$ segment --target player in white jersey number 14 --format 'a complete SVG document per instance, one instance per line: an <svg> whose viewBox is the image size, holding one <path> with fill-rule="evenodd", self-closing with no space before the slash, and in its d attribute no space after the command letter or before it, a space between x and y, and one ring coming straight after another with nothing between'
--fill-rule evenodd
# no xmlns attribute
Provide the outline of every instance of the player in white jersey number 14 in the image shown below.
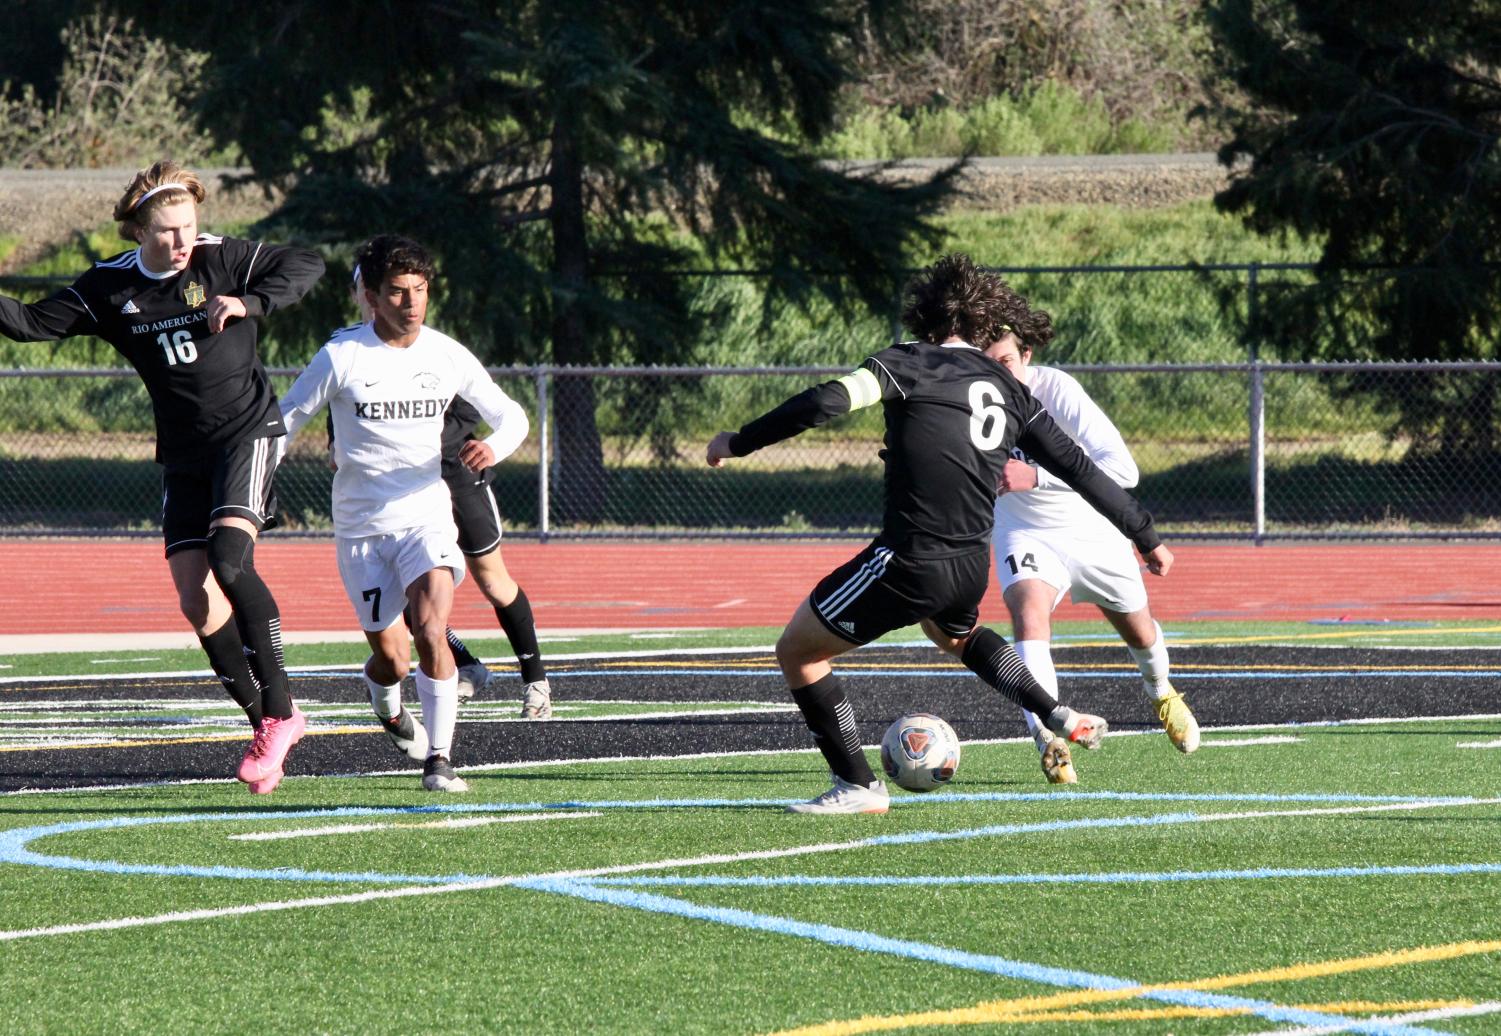
<svg viewBox="0 0 1501 1036"><path fill-rule="evenodd" d="M1144 679L1145 690L1171 742L1183 753L1195 752L1200 742L1199 726L1184 700L1169 682L1169 658L1160 627L1150 613L1144 582L1130 543L1066 484L1024 456L1014 455L1004 468L996 510L993 552L996 571L1013 624L1015 649L1042 686L1056 699L1059 684L1051 652L1051 613L1067 591L1075 602L1094 603L1121 636ZM1032 353L1051 339L1051 323L1024 330L1021 340L1011 339L993 355L1029 390L1047 412L1117 484L1130 489L1138 482L1138 470L1118 430L1073 376L1061 371L1031 364ZM1069 748L1028 713L1024 716L1042 757L1042 770L1052 783L1074 783L1077 779Z"/></svg>

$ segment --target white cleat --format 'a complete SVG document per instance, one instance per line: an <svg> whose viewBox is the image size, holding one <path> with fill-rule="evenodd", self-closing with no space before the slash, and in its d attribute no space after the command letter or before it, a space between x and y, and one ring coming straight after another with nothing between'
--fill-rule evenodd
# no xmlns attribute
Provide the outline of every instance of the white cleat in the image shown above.
<svg viewBox="0 0 1501 1036"><path fill-rule="evenodd" d="M884 783L878 779L866 787L846 781L836 775L832 775L834 783L832 788L810 801L792 804L787 807L787 812L821 814L884 814L888 812L890 801L889 793Z"/></svg>
<svg viewBox="0 0 1501 1036"><path fill-rule="evenodd" d="M522 706L520 715L522 719L542 721L551 720L553 712L550 696L550 685L546 679L525 685Z"/></svg>
<svg viewBox="0 0 1501 1036"><path fill-rule="evenodd" d="M378 721L398 749L414 761L423 761L427 756L429 742L425 728L419 723L415 722L409 710L404 708L396 717L389 719L377 715Z"/></svg>

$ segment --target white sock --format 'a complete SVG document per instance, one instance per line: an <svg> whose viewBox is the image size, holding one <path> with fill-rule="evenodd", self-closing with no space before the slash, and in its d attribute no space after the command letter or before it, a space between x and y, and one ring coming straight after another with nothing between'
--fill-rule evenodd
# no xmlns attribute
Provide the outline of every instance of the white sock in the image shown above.
<svg viewBox="0 0 1501 1036"><path fill-rule="evenodd" d="M389 686L379 684L366 673L362 673L373 709L380 718L391 719L400 714L402 707L400 682Z"/></svg>
<svg viewBox="0 0 1501 1036"><path fill-rule="evenodd" d="M1032 675L1054 701L1058 701L1058 684L1056 671L1051 655L1050 642L1042 640L1018 641L1012 646ZM1022 709L1029 734L1036 740L1043 723L1030 710Z"/></svg>
<svg viewBox="0 0 1501 1036"><path fill-rule="evenodd" d="M1147 649L1126 648L1140 671L1154 700L1161 700L1174 692L1169 680L1169 657L1160 625L1154 621L1156 636L1154 643Z"/></svg>
<svg viewBox="0 0 1501 1036"><path fill-rule="evenodd" d="M426 674L419 664L415 672L415 682L418 695L421 702L423 723L429 737L429 756L440 755L451 758L451 749L457 718L458 701L456 672L445 680L435 680Z"/></svg>

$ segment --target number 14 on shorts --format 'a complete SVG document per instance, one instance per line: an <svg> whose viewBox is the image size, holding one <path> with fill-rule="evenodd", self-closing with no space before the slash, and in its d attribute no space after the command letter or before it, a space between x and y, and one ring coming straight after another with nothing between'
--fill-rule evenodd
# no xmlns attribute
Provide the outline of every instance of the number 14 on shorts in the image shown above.
<svg viewBox="0 0 1501 1036"><path fill-rule="evenodd" d="M1022 555L1019 562L1015 554L1009 554L1003 560L1013 575L1019 574L1021 569L1027 569L1033 572L1038 572L1039 568L1032 553L1028 552Z"/></svg>

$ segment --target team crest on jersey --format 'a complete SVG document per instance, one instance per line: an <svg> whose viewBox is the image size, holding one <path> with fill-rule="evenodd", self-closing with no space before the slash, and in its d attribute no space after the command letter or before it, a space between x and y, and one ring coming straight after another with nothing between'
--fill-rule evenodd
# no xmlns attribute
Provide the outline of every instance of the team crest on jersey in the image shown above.
<svg viewBox="0 0 1501 1036"><path fill-rule="evenodd" d="M429 372L422 372L414 376L413 380L417 383L419 387L427 391L436 392L440 387L440 379L436 374Z"/></svg>
<svg viewBox="0 0 1501 1036"><path fill-rule="evenodd" d="M196 308L202 306L206 301L206 292L203 286L194 281L184 287L184 299L190 307Z"/></svg>

